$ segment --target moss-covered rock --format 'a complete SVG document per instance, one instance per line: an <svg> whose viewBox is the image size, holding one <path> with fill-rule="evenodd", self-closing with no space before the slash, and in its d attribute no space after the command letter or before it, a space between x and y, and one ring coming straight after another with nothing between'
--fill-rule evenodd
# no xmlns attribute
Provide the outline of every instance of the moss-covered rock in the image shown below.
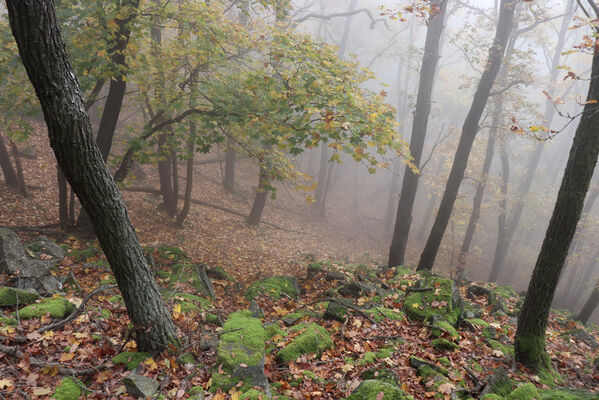
<svg viewBox="0 0 599 400"><path fill-rule="evenodd" d="M462 311L462 300L452 280L432 275L415 282L414 288L421 291L411 291L406 297L404 303L404 310L409 318L416 320L436 321L445 320L449 322L452 326L456 326Z"/></svg>
<svg viewBox="0 0 599 400"><path fill-rule="evenodd" d="M265 345L267 335L260 320L254 317L252 312L248 310L231 313L222 328L225 333L221 335L217 353L217 364L222 365L222 369L230 375L230 379L213 375L213 384L211 389L218 387L228 390L241 380L252 385L268 388L268 381L264 373Z"/></svg>
<svg viewBox="0 0 599 400"><path fill-rule="evenodd" d="M458 348L458 344L455 343L448 340L444 338L436 338L438 339L434 339L431 343L434 348L441 351L452 351Z"/></svg>
<svg viewBox="0 0 599 400"><path fill-rule="evenodd" d="M133 370L137 368L140 363L151 357L151 353L141 352L122 352L111 359L114 364L124 364L128 370Z"/></svg>
<svg viewBox="0 0 599 400"><path fill-rule="evenodd" d="M83 393L82 384L79 382L74 380L73 378L68 377L63 379L56 389L54 393L51 398L58 400L78 400Z"/></svg>
<svg viewBox="0 0 599 400"><path fill-rule="evenodd" d="M325 350L333 346L333 342L327 330L323 327L314 323L308 324L310 325L302 324L291 328L292 331L303 331L286 346L277 353L277 358L281 361L285 362L294 361L301 356L305 354L315 354L318 356Z"/></svg>
<svg viewBox="0 0 599 400"><path fill-rule="evenodd" d="M38 318L48 314L53 318L63 318L69 314L75 309L74 305L64 298L60 297L53 298L45 298L39 303L29 305L19 310L19 318L24 319Z"/></svg>
<svg viewBox="0 0 599 400"><path fill-rule="evenodd" d="M245 295L246 299L250 300L261 294L266 295L274 299L279 299L283 293L284 294L292 298L299 298L299 283L295 277L287 276L276 276L263 279L252 283L246 291Z"/></svg>
<svg viewBox="0 0 599 400"><path fill-rule="evenodd" d="M27 290L20 289L9 287L0 287L0 306L7 306L26 305L30 304L34 302L41 297L35 292Z"/></svg>
<svg viewBox="0 0 599 400"><path fill-rule="evenodd" d="M541 400L541 397L536 388L533 384L529 382L521 385L509 394L506 398L506 400Z"/></svg>
<svg viewBox="0 0 599 400"><path fill-rule="evenodd" d="M382 391L385 400L407 400L412 398L406 395L399 387L379 380L364 380L359 386L354 393L345 399L348 400L376 400Z"/></svg>

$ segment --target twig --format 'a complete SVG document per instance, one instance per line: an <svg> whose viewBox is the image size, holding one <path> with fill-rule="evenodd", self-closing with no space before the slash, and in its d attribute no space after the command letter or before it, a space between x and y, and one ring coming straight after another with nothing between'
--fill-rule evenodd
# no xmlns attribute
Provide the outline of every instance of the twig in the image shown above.
<svg viewBox="0 0 599 400"><path fill-rule="evenodd" d="M42 333L46 331L58 328L63 326L70 322L82 314L85 309L87 302L96 294L108 289L114 288L118 285L103 285L95 289L91 292L86 295L83 300L79 307L75 310L66 318L60 321L42 327L37 330L38 333Z"/></svg>

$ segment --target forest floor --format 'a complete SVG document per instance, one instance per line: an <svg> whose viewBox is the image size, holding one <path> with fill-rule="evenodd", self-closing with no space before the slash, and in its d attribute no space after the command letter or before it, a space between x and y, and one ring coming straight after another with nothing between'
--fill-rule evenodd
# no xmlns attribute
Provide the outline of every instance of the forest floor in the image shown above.
<svg viewBox="0 0 599 400"><path fill-rule="evenodd" d="M183 228L178 228L159 207L160 198L141 192L124 190L129 213L143 246L154 248L157 282L172 294L166 300L186 345L180 354L163 353L139 359L137 365L125 365L112 359L119 354L129 354L127 361L134 361L135 344L127 335L127 313L116 288L110 287L88 299L85 312L64 326L42 332L38 330L53 322L51 316L19 320L17 325L0 324L0 346L21 351L13 354L0 351L0 399L50 398L66 374L76 374L87 398L128 398L122 379L131 370L159 381L159 393L168 398L190 398L200 387L208 399L243 399L241 383L228 390L214 390L216 374L223 372L211 339L229 333L209 318L214 314L224 322L233 311L248 309L250 303L244 293L256 280L287 274L298 278L301 293L297 296L266 291L256 299L264 314L263 326L277 326L276 333L266 338L267 351L264 370L275 396L299 399L337 399L349 396L366 378L366 372L390 370L397 389L417 399L439 398L449 399L461 389L472 390L472 397L500 366L507 370L514 389L519 383L532 382L541 392L544 399L563 398L542 390L561 386L596 392L599 388L597 330L594 326L579 334L582 327L562 313L551 313L548 335L548 349L559 376L537 376L513 362L511 342L514 336L518 295L507 291L501 311L485 296L471 296L469 304L481 311L472 324L460 325L457 335L449 328L415 320L405 305L433 310L449 307L439 287L433 290L439 301L410 303L411 288L419 282L427 282L427 278L405 270L403 276L383 275L376 277L370 272L383 263L389 238L380 228L380 222L357 211L351 219L352 199L332 197L326 219L315 218L301 195L281 185L275 204L267 204L263 220L277 226L248 227L242 217L213 208L194 205ZM25 160L24 171L32 196L27 200L0 183L0 219L2 226L38 226L57 222L56 164L42 129L30 141L38 156L35 160ZM65 276L72 272L79 286L66 285L64 297L77 307L93 289L114 281L96 242L67 235L50 237L68 250L67 256L59 265L57 275ZM220 164L197 165L193 198L246 214L250 208L258 169L247 160L239 163L237 181L242 183L233 194L222 189ZM324 327L334 344L284 363L279 354L307 329L293 330L294 323L286 320L289 314ZM386 290L381 297L367 291L359 292L342 321L321 318L324 311L338 296L339 281L326 279L330 270L337 271L347 283L362 281ZM185 294L197 294L193 269L186 267L200 262L224 268L235 280L212 280L217 297L206 307L205 302ZM157 176L147 166L132 187L157 188ZM412 356L426 361L443 373L431 373L414 366ZM366 399L398 398L384 387ZM448 340L451 350L432 345L435 335ZM0 315L12 319L14 308L0 308ZM312 277L306 277L308 265L322 267ZM18 232L25 242L40 233ZM459 287L463 299L468 298L468 285ZM506 294L491 286L480 285L494 292Z"/></svg>

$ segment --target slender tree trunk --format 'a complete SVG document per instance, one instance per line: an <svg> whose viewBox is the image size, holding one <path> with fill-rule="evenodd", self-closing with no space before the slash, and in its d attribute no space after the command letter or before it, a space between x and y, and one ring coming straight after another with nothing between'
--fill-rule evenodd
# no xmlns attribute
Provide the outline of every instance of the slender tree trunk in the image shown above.
<svg viewBox="0 0 599 400"><path fill-rule="evenodd" d="M515 341L515 351L517 360L534 369L550 368L550 358L545 352L545 333L548 315L560 274L583 209L585 199L597 161L599 150L599 136L596 132L596 128L599 124L599 115L596 102L599 98L599 52L594 52L591 76L586 104L576 132L553 213L529 285L528 291L520 314Z"/></svg>
<svg viewBox="0 0 599 400"><path fill-rule="evenodd" d="M59 165L57 165L57 175L59 198L59 222L60 226L63 231L65 230L67 226L69 221L68 208L68 187L66 178L62 172Z"/></svg>
<svg viewBox="0 0 599 400"><path fill-rule="evenodd" d="M456 275L457 280L461 280L465 278L465 273L468 253L470 248L480 215L481 207L488 176L494 155L494 150L498 128L502 111L502 103L499 99L495 104L495 106L492 125L489 134L483 168L478 182L473 200L473 208L471 213L466 231L458 258L457 274Z"/></svg>
<svg viewBox="0 0 599 400"><path fill-rule="evenodd" d="M599 280L594 286L591 294L581 311L578 315L577 319L586 325L595 310L599 304Z"/></svg>
<svg viewBox="0 0 599 400"><path fill-rule="evenodd" d="M500 253L496 253L493 263L493 268L498 270L497 275L501 270L513 238L518 227L526 202L526 196L530 191L534 177L540 162L544 147L543 143L537 143L525 169L525 175L522 180L517 192L517 200L510 219L509 218L506 239L506 244ZM551 72L548 92L552 97L555 92L555 86L559 71L559 65L561 57L565 44L567 31L575 9L574 0L570 0L567 6L566 14L563 18L557 42L555 51L553 55L550 67ZM550 127L555 114L555 106L552 99L547 98L546 103L544 117L547 127Z"/></svg>
<svg viewBox="0 0 599 400"><path fill-rule="evenodd" d="M514 15L518 0L502 0L496 34L493 44L489 50L488 60L475 94L470 110L463 126L462 132L452 167L435 221L419 262L417 270L432 270L437 253L448 224L459 189L468 161L474 140L479 129L478 125L492 88L501 66L502 60L512 28Z"/></svg>
<svg viewBox="0 0 599 400"><path fill-rule="evenodd" d="M14 188L19 188L19 181L11 162L9 153L3 138L0 134L0 166L3 172L5 180L5 184Z"/></svg>
<svg viewBox="0 0 599 400"><path fill-rule="evenodd" d="M48 135L58 163L91 219L100 243L110 265L122 294L133 328L139 351L161 350L178 343L176 332L144 256L134 229L130 222L122 197L108 170L94 139L89 117L85 111L82 94L74 72L68 60L55 11L53 0L6 0L12 31L18 46L20 55L40 102L48 129Z"/></svg>
<svg viewBox="0 0 599 400"><path fill-rule="evenodd" d="M426 136L431 106L433 87L439 58L439 49L448 1L435 0L433 4L439 7L439 13L431 15L428 27L421 68L416 107L413 120L410 148L414 163L419 169ZM405 260L405 253L412 221L412 213L418 187L419 173L414 173L407 165L404 172L400 196L398 203L394 231L390 247L388 262L388 268L392 268L403 264Z"/></svg>
<svg viewBox="0 0 599 400"><path fill-rule="evenodd" d="M195 148L196 126L194 122L189 122L190 132L187 147L187 152L186 181L186 186L185 190L183 207L177 218L176 223L178 226L182 226L189 212L191 200L193 181L194 164Z"/></svg>
<svg viewBox="0 0 599 400"><path fill-rule="evenodd" d="M19 186L19 190L22 196L29 199L29 194L24 177L24 175L18 148L15 142L11 141L10 143L15 164L18 182Z"/></svg>
<svg viewBox="0 0 599 400"><path fill-rule="evenodd" d="M267 173L265 169L261 167L259 177L259 183L256 192L252 208L248 216L246 221L248 225L257 225L260 223L263 212L267 199L268 195L267 186L268 184Z"/></svg>

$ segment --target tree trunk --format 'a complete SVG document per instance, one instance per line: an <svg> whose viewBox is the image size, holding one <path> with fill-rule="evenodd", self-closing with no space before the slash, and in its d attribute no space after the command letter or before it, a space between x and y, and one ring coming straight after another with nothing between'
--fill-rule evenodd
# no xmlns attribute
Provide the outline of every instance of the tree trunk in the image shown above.
<svg viewBox="0 0 599 400"><path fill-rule="evenodd" d="M591 316L599 304L599 280L593 288L592 293L579 314L578 313L577 319L586 325L588 322Z"/></svg>
<svg viewBox="0 0 599 400"><path fill-rule="evenodd" d="M492 125L489 134L483 168L478 182L473 200L473 208L469 220L465 235L462 243L458 260L456 279L461 280L465 278L465 273L468 253L470 248L480 215L483 197L486 186L487 180L494 154L494 150L498 128L502 111L502 103L499 99L495 104Z"/></svg>
<svg viewBox="0 0 599 400"><path fill-rule="evenodd" d="M439 13L432 15L428 26L420 75L416 106L414 114L410 146L410 153L414 163L419 169L425 141L431 107L431 100L436 70L438 65L440 44L448 1L435 0L433 4L441 8ZM405 260L405 253L412 221L413 207L417 192L420 175L412 171L407 165L404 172L400 196L398 203L393 237L391 242L387 268L395 267L403 264Z"/></svg>
<svg viewBox="0 0 599 400"><path fill-rule="evenodd" d="M235 171L236 155L233 144L233 140L228 137L227 144L225 163L225 173L223 185L225 189L229 191L234 192L235 182Z"/></svg>
<svg viewBox="0 0 599 400"><path fill-rule="evenodd" d="M176 224L181 227L189 212L191 202L191 198L193 182L195 148L196 126L194 122L189 123L190 130L189 135L187 152L186 181L186 186L185 190L183 208L177 217Z"/></svg>
<svg viewBox="0 0 599 400"><path fill-rule="evenodd" d="M500 253L496 253L493 263L493 268L498 270L497 275L503 267L503 263L509 250L510 244L517 229L526 204L525 199L531 188L533 180L543 152L544 143L537 143L525 169L525 175L522 180L517 192L517 200L513 211L508 223L506 242L505 246ZM565 44L567 31L575 9L574 4L574 0L570 0L567 6L566 14L563 18L555 51L553 55L550 67L550 79L548 92L552 97L555 92L555 86L559 71L559 64ZM546 102L544 118L549 129L555 114L555 105L552 98L546 98Z"/></svg>
<svg viewBox="0 0 599 400"><path fill-rule="evenodd" d="M9 154L2 135L0 135L0 166L2 169L5 180L5 184L14 188L19 188L19 182L16 174L11 162Z"/></svg>
<svg viewBox="0 0 599 400"><path fill-rule="evenodd" d="M265 169L261 167L259 178L259 183L256 192L255 197L252 208L248 216L246 221L248 225L257 225L260 223L264 208L268 197L267 184L268 184L267 173Z"/></svg>
<svg viewBox="0 0 599 400"><path fill-rule="evenodd" d="M474 140L479 129L478 125L488 99L492 87L498 74L509 37L512 30L513 18L518 0L502 0L496 34L493 44L489 50L488 60L476 90L470 110L463 126L462 132L452 167L435 221L419 262L417 270L432 270L437 253L448 224L459 189L468 161Z"/></svg>
<svg viewBox="0 0 599 400"><path fill-rule="evenodd" d="M11 140L10 142L14 160L15 164L18 182L19 186L19 190L22 196L29 199L29 194L24 177L22 165L20 160L19 151L17 146L15 142Z"/></svg>
<svg viewBox="0 0 599 400"><path fill-rule="evenodd" d="M554 209L529 285L528 291L520 314L515 341L515 349L517 360L534 369L550 368L550 357L545 352L545 333L550 307L565 259L583 209L585 197L589 188L599 152L599 137L596 133L596 128L599 124L596 102L599 98L599 52L594 52L591 76L586 104L576 132Z"/></svg>
<svg viewBox="0 0 599 400"><path fill-rule="evenodd" d="M68 224L69 213L68 206L68 187L66 178L62 172L59 165L57 165L57 179L58 183L59 203L59 223L62 230L65 231Z"/></svg>
<svg viewBox="0 0 599 400"><path fill-rule="evenodd" d="M6 0L12 31L18 46L20 55L40 102L48 128L49 139L59 165L92 221L99 241L115 276L129 314L139 351L161 350L178 343L176 332L144 256L134 229L129 219L122 196L112 178L94 139L89 117L85 111L81 90L67 56L55 10L53 0Z"/></svg>

